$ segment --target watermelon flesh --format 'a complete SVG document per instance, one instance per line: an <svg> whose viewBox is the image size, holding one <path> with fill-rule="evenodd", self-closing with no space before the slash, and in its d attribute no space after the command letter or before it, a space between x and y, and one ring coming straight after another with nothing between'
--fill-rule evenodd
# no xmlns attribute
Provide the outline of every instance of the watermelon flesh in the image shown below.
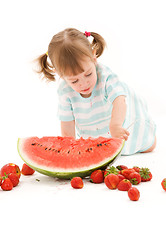
<svg viewBox="0 0 166 240"><path fill-rule="evenodd" d="M116 138L106 138L102 137L94 138L82 139L84 138L76 139L69 137L59 137L47 137L37 138L39 137L19 138L18 141L18 151L23 161L33 169L43 174L50 176L66 179L70 179L76 176L85 177L90 175L93 170L100 169L105 169L107 165L111 164L120 153L124 145L124 140Z"/></svg>

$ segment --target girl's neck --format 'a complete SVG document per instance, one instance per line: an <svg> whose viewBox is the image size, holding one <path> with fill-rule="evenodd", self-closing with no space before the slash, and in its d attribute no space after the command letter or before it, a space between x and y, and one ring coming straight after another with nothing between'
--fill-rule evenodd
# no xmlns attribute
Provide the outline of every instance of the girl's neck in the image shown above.
<svg viewBox="0 0 166 240"><path fill-rule="evenodd" d="M89 98L90 97L92 93L88 94L87 95L85 94L79 94L84 98Z"/></svg>

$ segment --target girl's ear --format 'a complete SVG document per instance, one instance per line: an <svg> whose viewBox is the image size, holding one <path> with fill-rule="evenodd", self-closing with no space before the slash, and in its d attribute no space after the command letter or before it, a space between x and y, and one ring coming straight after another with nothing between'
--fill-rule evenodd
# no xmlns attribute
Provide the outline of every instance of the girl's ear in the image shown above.
<svg viewBox="0 0 166 240"><path fill-rule="evenodd" d="M94 58L95 64L97 62L96 51L96 49L93 49L92 51Z"/></svg>
<svg viewBox="0 0 166 240"><path fill-rule="evenodd" d="M56 69L54 68L51 70L55 73L57 73Z"/></svg>
<svg viewBox="0 0 166 240"><path fill-rule="evenodd" d="M96 49L94 48L93 47L92 52L94 56L95 58L96 56Z"/></svg>

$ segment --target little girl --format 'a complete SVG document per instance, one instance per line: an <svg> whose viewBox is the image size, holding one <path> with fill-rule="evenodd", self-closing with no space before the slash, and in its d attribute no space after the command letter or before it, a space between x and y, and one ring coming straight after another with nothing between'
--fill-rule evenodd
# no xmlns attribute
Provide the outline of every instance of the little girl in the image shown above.
<svg viewBox="0 0 166 240"><path fill-rule="evenodd" d="M83 33L73 28L69 28L54 35L48 47L48 52L42 55L37 59L40 67L39 73L42 73L46 79L54 81L58 73L59 77L58 92L59 99L58 112L58 116L61 122L61 132L62 136L66 136L81 137L85 138L102 136L105 137L113 137L122 138L126 140L122 153L124 155L128 155L140 152L150 152L155 148L156 144L156 135L155 137L156 128L155 124L148 113L146 103L140 98L124 83L119 81L117 76L107 67L97 62L97 58L103 53L106 43L102 36L94 32L87 32ZM88 41L90 36L93 38L92 42ZM49 56L51 64L47 61Z"/></svg>

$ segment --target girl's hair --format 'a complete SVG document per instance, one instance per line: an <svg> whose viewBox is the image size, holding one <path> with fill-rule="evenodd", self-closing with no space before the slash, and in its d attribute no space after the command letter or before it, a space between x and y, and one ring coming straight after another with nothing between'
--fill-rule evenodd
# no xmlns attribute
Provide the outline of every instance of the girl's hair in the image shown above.
<svg viewBox="0 0 166 240"><path fill-rule="evenodd" d="M81 64L82 61L85 60L85 57L89 57L94 62L94 51L97 58L103 53L106 43L102 36L94 32L90 32L90 34L93 38L92 43L88 40L85 34L76 29L72 28L68 28L63 31L59 32L58 34L54 35L48 47L48 54L46 53L40 56L36 59L38 63L39 67L38 73L42 74L47 79L53 81L55 80L55 71L61 77L69 75L76 75L84 71ZM48 55L51 61L51 65L48 61Z"/></svg>

